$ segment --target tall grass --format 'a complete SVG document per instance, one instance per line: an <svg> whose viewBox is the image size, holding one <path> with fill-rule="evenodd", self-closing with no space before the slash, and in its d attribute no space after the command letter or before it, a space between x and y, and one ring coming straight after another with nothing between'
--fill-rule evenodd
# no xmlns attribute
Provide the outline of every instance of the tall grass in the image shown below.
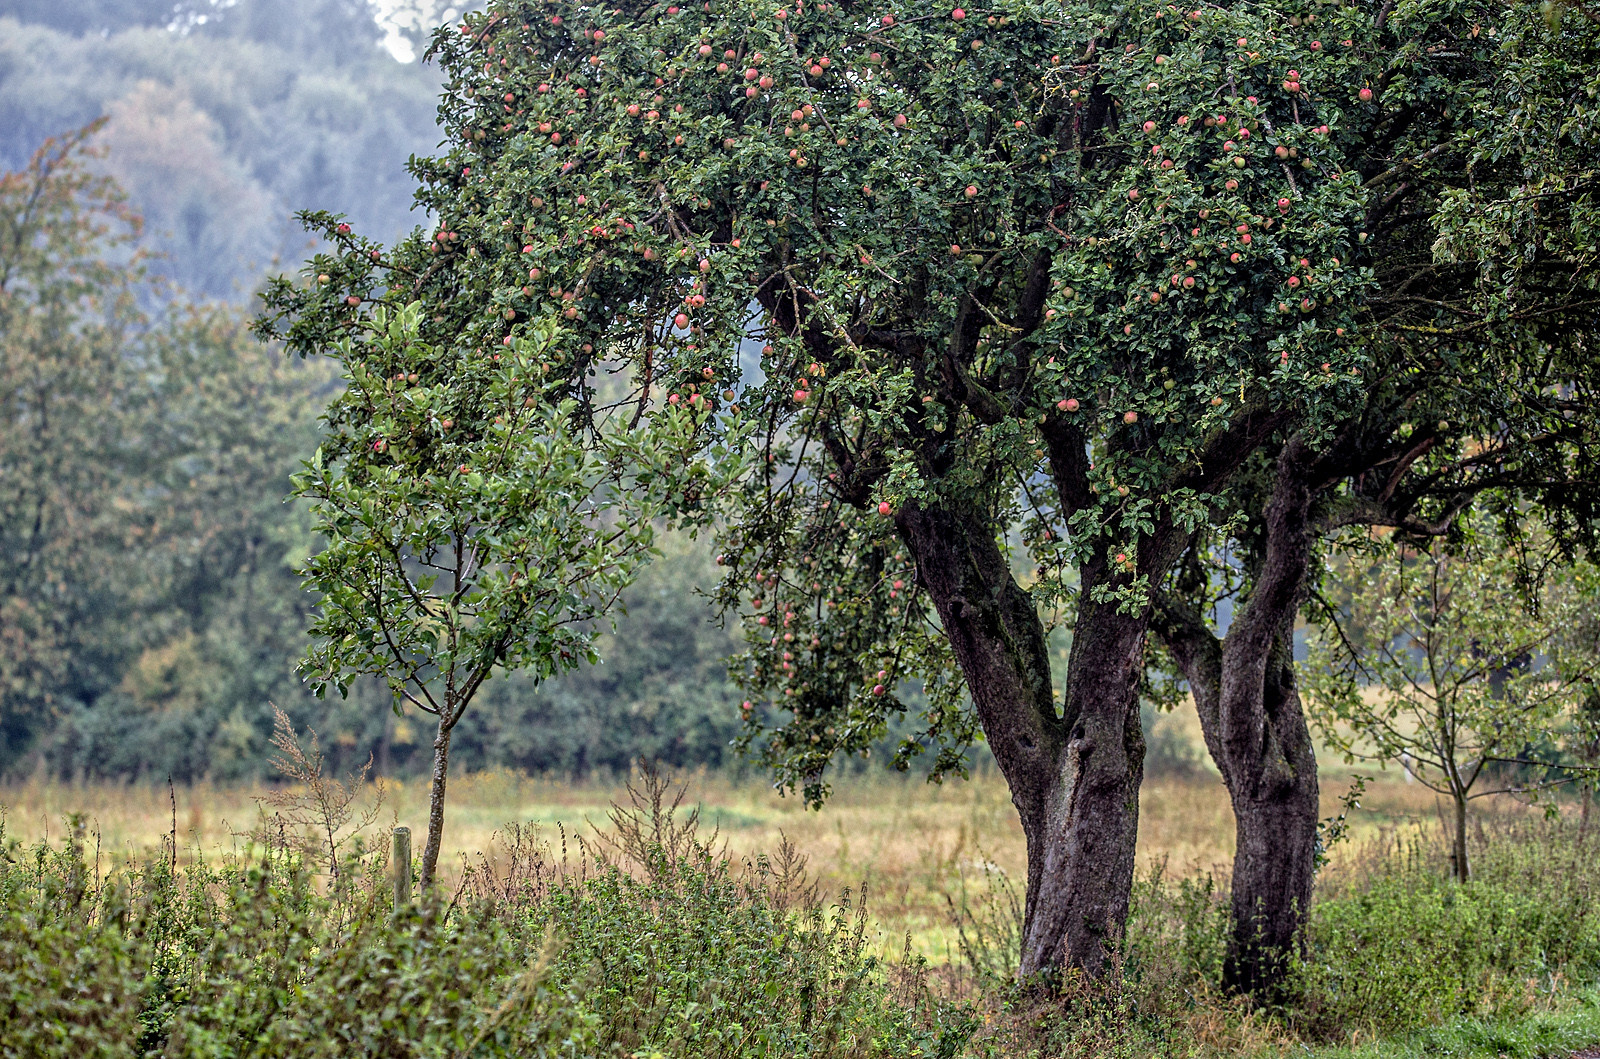
<svg viewBox="0 0 1600 1059"><path fill-rule="evenodd" d="M1463 885L1450 879L1443 830L1426 822L1385 830L1363 842L1322 879L1300 954L1280 1003L1262 1007L1224 994L1220 985L1229 929L1226 876L1207 871L1174 874L1158 863L1137 877L1128 925L1108 972L1096 981L1070 975L1049 998L1013 984L1022 909L1014 881L992 865L980 865L952 902L966 981L979 983L994 1016L989 1035L1005 1054L1037 1056L1164 1056L1276 1054L1350 1041L1452 1041L1446 1054L1500 1054L1492 1042L1549 1040L1516 1027L1550 1023L1549 1015L1583 1009L1573 1032L1590 1035L1581 1043L1600 1044L1600 829L1585 831L1569 820L1521 818L1490 823L1474 837L1477 877Z"/></svg>
<svg viewBox="0 0 1600 1059"><path fill-rule="evenodd" d="M1539 1043L1600 1030L1600 833L1518 810L1488 817L1474 840L1478 877L1463 886L1449 881L1442 832L1401 784L1378 785L1353 840L1338 848L1320 879L1302 959L1280 1004L1256 1006L1220 990L1228 923L1226 812L1206 779L1149 786L1146 834L1130 920L1108 973L1094 981L1070 975L1050 994L1014 984L1022 911L1021 860L1002 786L989 781L934 790L889 782L845 789L828 814L808 814L712 776L687 801L656 779L630 789L578 789L496 774L467 783L470 812L514 819L457 860L446 890L394 915L384 853L356 835L301 835L266 818L229 846L185 840L185 792L151 792L142 815L155 840L110 857L83 817L69 817L51 840L26 843L0 829L0 1056L492 1055L697 1056L1164 1056L1281 1055L1354 1042L1472 1054L1534 1055ZM252 792L213 791L245 819ZM1149 838L1181 832L1185 841L1164 850ZM410 813L404 790L384 815ZM69 803L73 788L47 792Z"/></svg>
<svg viewBox="0 0 1600 1059"><path fill-rule="evenodd" d="M563 857L518 829L503 856L467 869L454 893L431 893L414 908L391 906L383 858L353 839L336 874L315 871L321 846L286 843L180 867L171 843L105 877L94 873L78 840L24 847L0 831L0 1053L30 1056L607 1056L718 1057L958 1055L975 1025L964 1009L933 1000L915 966L887 967L870 953L861 895L823 905L793 853L735 866L690 823L662 811L659 784L613 817L614 829Z"/></svg>

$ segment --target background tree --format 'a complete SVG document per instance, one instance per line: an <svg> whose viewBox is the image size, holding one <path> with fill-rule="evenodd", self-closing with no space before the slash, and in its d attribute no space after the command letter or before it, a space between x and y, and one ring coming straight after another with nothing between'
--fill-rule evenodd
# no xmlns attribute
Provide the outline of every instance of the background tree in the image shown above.
<svg viewBox="0 0 1600 1059"><path fill-rule="evenodd" d="M130 248L138 223L111 181L93 174L83 158L88 129L45 145L25 169L0 177L0 642L2 771L47 767L64 776L238 777L253 772L271 729L269 696L300 712L306 702L289 681L305 613L285 558L298 529L282 501L294 460L314 447L316 414L333 379L316 364L289 363L250 340L237 313L188 302L144 276L141 256Z"/></svg>
<svg viewBox="0 0 1600 1059"><path fill-rule="evenodd" d="M125 246L137 232L137 220L125 210L112 184L86 174L77 158L94 127L40 147L26 169L0 177L0 398L6 428L0 437L0 521L4 532L0 672L5 692L0 725L8 758L27 745L46 719L62 706L52 689L66 681L73 661L98 654L90 615L129 594L97 560L100 552L129 542L130 520L119 510L117 469L130 455L121 417L108 413L137 393L126 373L105 371L140 324L128 297L129 275L102 260L105 250Z"/></svg>
<svg viewBox="0 0 1600 1059"><path fill-rule="evenodd" d="M1524 781L1504 768L1506 762L1558 770L1561 759L1539 760L1565 722L1575 718L1594 668L1569 655L1565 668L1552 665L1549 658L1561 628L1577 618L1569 594L1547 589L1529 597L1521 558L1480 520L1462 542L1434 539L1418 550L1391 539L1358 552L1334 566L1324 589L1342 604L1313 635L1306 672L1313 717L1327 744L1354 760L1402 764L1420 783L1452 800L1452 873L1462 882L1471 877L1467 837L1469 802L1505 793L1536 791L1562 779Z"/></svg>

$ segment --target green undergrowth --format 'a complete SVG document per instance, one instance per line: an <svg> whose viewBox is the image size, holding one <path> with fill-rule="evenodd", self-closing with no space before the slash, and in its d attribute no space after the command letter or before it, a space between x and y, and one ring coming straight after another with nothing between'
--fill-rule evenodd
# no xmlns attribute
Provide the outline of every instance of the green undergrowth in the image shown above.
<svg viewBox="0 0 1600 1059"><path fill-rule="evenodd" d="M1427 1029L1350 1046L1317 1047L1310 1054L1319 1059L1505 1059L1553 1059L1600 1044L1600 989L1581 990L1550 1010L1540 1010L1509 1019L1454 1018Z"/></svg>
<svg viewBox="0 0 1600 1059"><path fill-rule="evenodd" d="M966 975L982 984L992 1018L979 1040L992 1041L1000 1054L1052 1059L1062 1057L1365 1055L1556 1057L1600 1041L1600 835L1550 820L1507 826L1475 839L1476 876L1465 885L1451 881L1438 837L1424 830L1383 836L1355 854L1320 884L1301 956L1276 1003L1262 1004L1227 995L1221 987L1229 924L1226 889L1208 874L1171 879L1160 870L1138 879L1126 935L1110 971L1096 982L1068 979L1051 999L1017 989L1010 980L1017 958L1019 896L1008 880L993 872L953 903L961 932Z"/></svg>
<svg viewBox="0 0 1600 1059"><path fill-rule="evenodd" d="M1132 1059L1145 1056L1494 1057L1541 1059L1600 1043L1600 840L1558 823L1525 824L1478 838L1473 881L1451 882L1433 838L1422 831L1373 843L1321 881L1302 956L1276 1004L1253 1003L1221 989L1228 925L1226 891L1209 875L1140 877L1126 934L1106 975L1068 978L1049 993L1015 984L1022 895L992 864L952 899L963 959L947 968L885 959L862 892L821 895L792 846L737 864L719 854L655 779L602 830L554 849L531 827L507 826L493 852L467 867L457 889L394 910L385 858L350 840L334 873L321 847L259 832L246 855L177 857L173 844L97 877L78 829L66 844L26 846L0 832L0 1057L440 1057L932 1057Z"/></svg>
<svg viewBox="0 0 1600 1059"><path fill-rule="evenodd" d="M613 812L614 828L569 856L554 854L529 831L511 828L502 847L469 870L456 893L432 896L395 912L384 861L352 843L335 876L317 876L309 846L268 845L261 854L179 866L171 848L95 879L76 841L56 848L0 840L0 1055L36 1057L558 1057L957 1056L977 1023L971 1007L935 999L919 965L887 965L871 955L862 894L821 901L791 848L741 866L720 857L657 801Z"/></svg>

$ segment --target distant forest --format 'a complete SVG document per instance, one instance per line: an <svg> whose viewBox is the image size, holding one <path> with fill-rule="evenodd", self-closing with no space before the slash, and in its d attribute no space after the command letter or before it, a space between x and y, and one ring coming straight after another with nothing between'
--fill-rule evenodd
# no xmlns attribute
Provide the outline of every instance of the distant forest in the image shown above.
<svg viewBox="0 0 1600 1059"><path fill-rule="evenodd" d="M418 61L432 26L459 13L427 0L0 0L0 228L0 348L0 777L46 773L70 779L250 781L267 770L274 702L301 728L315 728L335 769L372 760L379 774L404 775L425 767L428 737L418 719L394 713L381 686L356 686L348 700L315 701L295 674L311 609L293 567L316 546L304 513L284 503L290 476L317 447L320 413L337 380L324 364L292 362L245 333L263 276L298 269L312 248L293 215L300 208L345 212L361 231L389 240L419 226L406 159L435 149L436 70ZM601 663L538 686L524 674L492 680L456 733L451 760L463 769L502 767L576 774L625 770L641 753L676 766L734 766L739 696L723 665L742 646L697 593L716 576L703 544L675 538L629 593L617 630L600 635ZM112 181L142 224L89 208L87 188L74 191L83 226L69 255L34 260L24 244L61 218L26 221L42 143L57 137L58 191L80 177ZM1198 768L1199 753L1151 715L1152 769ZM58 140L102 120L76 147ZM910 731L888 733L885 750Z"/></svg>
<svg viewBox="0 0 1600 1059"><path fill-rule="evenodd" d="M362 0L178 0L7 0L0 4L0 166L16 170L45 138L77 128L104 114L111 119L100 138L106 171L117 178L147 220L147 247L166 256L157 269L194 295L244 301L263 271L277 264L291 267L305 256L308 243L291 216L298 208L345 211L363 229L387 239L425 221L410 211L412 182L403 167L409 154L429 154L435 146L436 70L419 62L399 62L383 46L388 33Z"/></svg>
<svg viewBox="0 0 1600 1059"><path fill-rule="evenodd" d="M87 298L66 309L49 295L69 281L70 262L32 263L14 245L0 250L8 283L0 316L0 754L0 774L189 781L254 779L267 765L273 701L319 735L334 768L350 768L372 756L380 773L407 774L427 761L423 727L391 711L383 688L356 687L347 701L314 701L292 671L305 643L308 602L291 567L314 546L301 513L283 504L290 474L317 446L319 413L335 380L323 365L291 363L245 334L254 290L268 271L297 269L310 248L292 213L316 207L347 213L362 230L390 239L417 225L406 158L434 150L437 72L417 61L429 25L455 11L340 0L240 0L232 4L151 0L8 0L0 5L0 168L11 174L0 222L15 225L25 211L25 171L42 142L107 118L74 159L118 184L145 226L134 239L92 238L76 250L100 270ZM669 540L666 555L630 593L621 631L601 637L604 662L538 688L522 676L494 681L458 733L454 759L467 769L497 766L576 773L624 768L640 753L681 765L725 765L739 712L721 661L737 648L694 595L714 569L701 546ZM140 267L129 259L134 247L154 255Z"/></svg>

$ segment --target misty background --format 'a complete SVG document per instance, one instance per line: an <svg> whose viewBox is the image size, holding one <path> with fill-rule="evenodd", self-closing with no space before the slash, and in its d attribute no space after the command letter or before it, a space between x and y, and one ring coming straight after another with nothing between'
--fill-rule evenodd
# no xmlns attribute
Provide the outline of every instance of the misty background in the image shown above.
<svg viewBox="0 0 1600 1059"><path fill-rule="evenodd" d="M419 60L431 29L461 12L427 0L0 0L0 171L22 171L43 142L104 118L87 165L115 179L145 224L135 244L153 257L120 278L142 315L119 322L114 342L50 376L51 397L73 411L42 431L26 427L16 399L42 356L5 333L0 446L0 776L232 782L259 778L268 768L273 702L319 735L332 767L343 772L371 758L379 775L420 773L428 758L427 728L415 717L395 714L381 686L358 686L347 700L314 701L295 675L311 604L292 567L316 546L303 513L283 503L289 476L317 447L319 414L337 380L324 364L291 362L245 333L256 287L272 271L293 271L315 249L292 215L303 208L342 212L360 232L390 242L428 220L414 211L407 158L435 151L437 71ZM457 730L451 757L463 769L499 767L574 775L625 770L641 753L675 766L738 767L729 744L739 730L738 694L722 664L740 645L696 595L716 577L704 543L670 538L598 645L604 662L539 686L519 674L491 681ZM1151 716L1152 768L1198 768L1198 749ZM107 373L123 382L108 389L93 379Z"/></svg>

